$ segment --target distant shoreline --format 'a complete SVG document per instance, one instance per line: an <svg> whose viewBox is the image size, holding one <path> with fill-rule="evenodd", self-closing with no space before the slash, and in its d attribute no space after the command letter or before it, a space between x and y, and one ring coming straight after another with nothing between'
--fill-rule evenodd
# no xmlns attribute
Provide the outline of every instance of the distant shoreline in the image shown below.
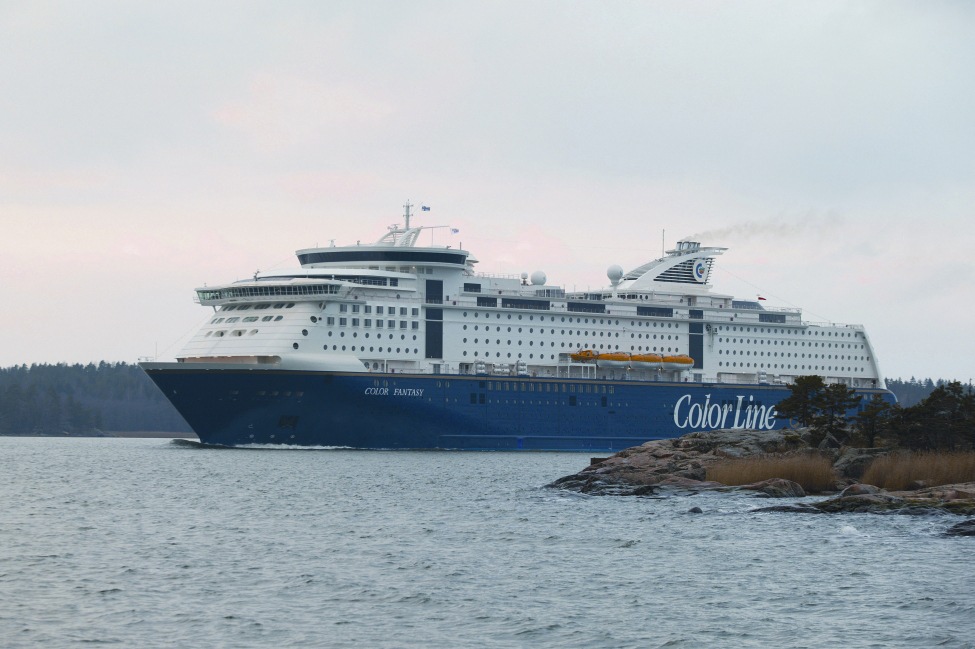
<svg viewBox="0 0 975 649"><path fill-rule="evenodd" d="M107 434L113 437L126 438L177 438L198 439L197 434L190 432L178 432L156 431L112 431Z"/></svg>
<svg viewBox="0 0 975 649"><path fill-rule="evenodd" d="M190 439L198 439L197 434L190 432L148 431L104 431L99 434L58 434L54 433L50 434L37 433L15 434L0 435L0 437L38 437L67 438L120 438L143 439L177 439L181 438Z"/></svg>

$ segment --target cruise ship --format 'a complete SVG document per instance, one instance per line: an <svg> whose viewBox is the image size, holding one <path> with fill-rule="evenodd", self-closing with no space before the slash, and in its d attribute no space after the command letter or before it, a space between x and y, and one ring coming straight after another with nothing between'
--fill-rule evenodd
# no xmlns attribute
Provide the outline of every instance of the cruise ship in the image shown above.
<svg viewBox="0 0 975 649"><path fill-rule="evenodd" d="M788 386L799 375L821 375L827 383L843 383L866 397L878 393L893 402L863 326L805 322L800 309L766 308L760 299L742 300L713 291L710 281L716 259L727 249L684 240L658 258L628 271L610 265L605 289L575 293L549 283L544 272L501 275L478 272L475 256L460 247L421 244L421 234L434 227L411 224L418 217L407 202L402 219L371 244L298 249L299 268L257 273L245 280L195 289L198 302L213 313L172 362L143 362L143 368L206 445L278 445L382 449L545 450L607 452L694 431L725 428L772 429L790 425L776 415L776 404L790 394Z"/></svg>

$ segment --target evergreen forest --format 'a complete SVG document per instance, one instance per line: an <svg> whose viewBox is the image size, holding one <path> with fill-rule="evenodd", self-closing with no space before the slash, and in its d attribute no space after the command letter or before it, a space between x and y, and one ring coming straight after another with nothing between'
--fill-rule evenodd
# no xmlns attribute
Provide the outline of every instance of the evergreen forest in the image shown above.
<svg viewBox="0 0 975 649"><path fill-rule="evenodd" d="M135 364L99 362L85 365L45 364L23 365L0 369L0 435L95 435L119 432L146 431L191 433L189 426L142 370Z"/></svg>
<svg viewBox="0 0 975 649"><path fill-rule="evenodd" d="M790 424L811 430L811 444L817 446L898 447L915 451L975 451L975 392L971 386L956 381L939 382L919 401L911 405L887 403L879 393L868 399L843 384L825 384L821 376L798 376L790 386L791 395L777 404L777 417L790 420Z"/></svg>

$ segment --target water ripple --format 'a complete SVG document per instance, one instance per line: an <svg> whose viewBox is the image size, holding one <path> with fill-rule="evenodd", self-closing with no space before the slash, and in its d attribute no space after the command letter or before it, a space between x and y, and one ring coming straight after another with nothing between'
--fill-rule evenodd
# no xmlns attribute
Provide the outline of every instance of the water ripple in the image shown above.
<svg viewBox="0 0 975 649"><path fill-rule="evenodd" d="M149 440L0 438L0 496L5 504L0 530L0 632L4 647L75 647L81 645L274 647L671 647L973 647L975 620L970 539L939 536L954 520L945 517L817 516L749 513L757 501L748 495L706 494L692 498L597 498L545 489L545 483L578 469L587 458L574 454L397 453L320 449L213 449L190 443ZM704 514L686 515L695 504Z"/></svg>

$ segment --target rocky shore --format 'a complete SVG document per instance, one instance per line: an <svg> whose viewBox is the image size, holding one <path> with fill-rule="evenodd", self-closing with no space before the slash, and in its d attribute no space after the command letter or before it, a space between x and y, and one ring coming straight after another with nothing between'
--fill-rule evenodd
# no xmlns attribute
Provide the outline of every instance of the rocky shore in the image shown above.
<svg viewBox="0 0 975 649"><path fill-rule="evenodd" d="M785 430L761 431L736 429L691 433L679 438L653 441L624 450L608 458L593 459L592 464L577 473L557 479L548 487L593 495L637 496L690 494L705 491L753 491L758 498L800 498L808 496L800 484L776 477L747 485L729 486L706 480L708 467L724 460L756 456L802 454L811 451L807 431ZM756 508L756 512L828 513L853 512L920 514L943 512L975 517L975 482L919 488L911 491L890 492L859 482L867 466L886 450L846 448L826 451L833 463L836 480L832 491L822 492L823 500ZM952 534L975 535L975 520L956 525Z"/></svg>

